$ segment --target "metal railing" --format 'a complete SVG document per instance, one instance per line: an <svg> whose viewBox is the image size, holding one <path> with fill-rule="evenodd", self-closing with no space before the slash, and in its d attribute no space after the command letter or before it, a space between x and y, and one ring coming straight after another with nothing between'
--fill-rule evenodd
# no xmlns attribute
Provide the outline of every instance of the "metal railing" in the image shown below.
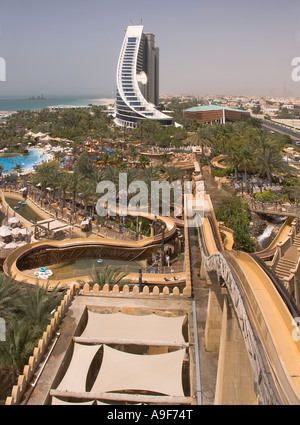
<svg viewBox="0 0 300 425"><path fill-rule="evenodd" d="M121 233L118 224L109 219L103 219L102 223L98 223L97 216L93 215L94 221L91 221L91 226L89 231L85 232L81 229L81 223L85 216L84 211L78 211L74 213L71 212L71 204L67 202L65 205L64 209L51 205L51 200L48 198L43 198L39 196L39 192L35 187L31 187L26 198L38 209L55 219L60 220L79 229L82 233L86 233L87 236L91 234L118 240L137 240L137 233L134 231L123 226ZM4 189L7 192L17 193L20 194L21 185L13 184L7 184ZM147 237L148 236L140 235L139 238Z"/></svg>
<svg viewBox="0 0 300 425"><path fill-rule="evenodd" d="M250 209L254 211L264 212L267 213L271 213L284 216L287 215L298 217L300 217L300 208L294 205L283 205L276 203L268 203L257 201L256 202L252 202L250 205Z"/></svg>

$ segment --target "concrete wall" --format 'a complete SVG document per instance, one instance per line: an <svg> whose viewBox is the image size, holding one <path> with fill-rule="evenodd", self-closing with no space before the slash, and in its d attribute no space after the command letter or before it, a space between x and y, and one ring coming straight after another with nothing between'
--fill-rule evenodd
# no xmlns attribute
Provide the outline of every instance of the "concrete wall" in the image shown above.
<svg viewBox="0 0 300 425"><path fill-rule="evenodd" d="M53 316L42 337L39 341L36 348L33 349L33 354L29 359L28 364L24 366L23 374L19 376L17 384L13 387L11 395L6 400L5 405L19 405L34 375L37 371L45 353L47 352L52 342L56 332L70 305L74 297L76 292L79 288L79 285L74 284L67 292Z"/></svg>

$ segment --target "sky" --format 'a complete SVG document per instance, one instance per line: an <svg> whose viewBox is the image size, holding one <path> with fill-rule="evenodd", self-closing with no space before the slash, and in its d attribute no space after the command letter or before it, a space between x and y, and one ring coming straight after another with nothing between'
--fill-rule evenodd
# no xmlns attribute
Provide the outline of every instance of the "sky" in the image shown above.
<svg viewBox="0 0 300 425"><path fill-rule="evenodd" d="M0 58L4 59L6 66L6 81L0 81L0 96L49 95L115 96L117 62L127 25L144 25L144 32L155 34L156 45L160 50L160 94L224 95L273 96L289 96L300 97L300 82L294 82L291 76L293 68L291 63L294 57L300 57L300 0L111 0L0 0Z"/></svg>

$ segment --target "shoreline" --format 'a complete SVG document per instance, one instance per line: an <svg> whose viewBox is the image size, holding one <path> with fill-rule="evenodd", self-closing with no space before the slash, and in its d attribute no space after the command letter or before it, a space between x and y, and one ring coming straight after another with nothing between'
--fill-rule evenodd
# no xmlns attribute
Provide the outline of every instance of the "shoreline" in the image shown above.
<svg viewBox="0 0 300 425"><path fill-rule="evenodd" d="M113 105L115 103L115 99L107 98L101 98L99 99L91 99L94 101L101 102L106 105L108 106L109 105Z"/></svg>

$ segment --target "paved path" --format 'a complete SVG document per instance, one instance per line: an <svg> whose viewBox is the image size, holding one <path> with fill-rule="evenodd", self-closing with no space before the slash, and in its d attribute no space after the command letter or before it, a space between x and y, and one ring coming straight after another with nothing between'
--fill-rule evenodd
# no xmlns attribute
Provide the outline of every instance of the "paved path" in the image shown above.
<svg viewBox="0 0 300 425"><path fill-rule="evenodd" d="M196 304L196 310L198 329L199 354L202 395L202 405L213 405L214 401L216 381L218 358L217 354L207 352L205 348L205 329L207 310L209 289L206 280L200 280L200 268L201 256L198 244L198 237L194 228L189 228L189 236L191 245L192 293L193 298Z"/></svg>

